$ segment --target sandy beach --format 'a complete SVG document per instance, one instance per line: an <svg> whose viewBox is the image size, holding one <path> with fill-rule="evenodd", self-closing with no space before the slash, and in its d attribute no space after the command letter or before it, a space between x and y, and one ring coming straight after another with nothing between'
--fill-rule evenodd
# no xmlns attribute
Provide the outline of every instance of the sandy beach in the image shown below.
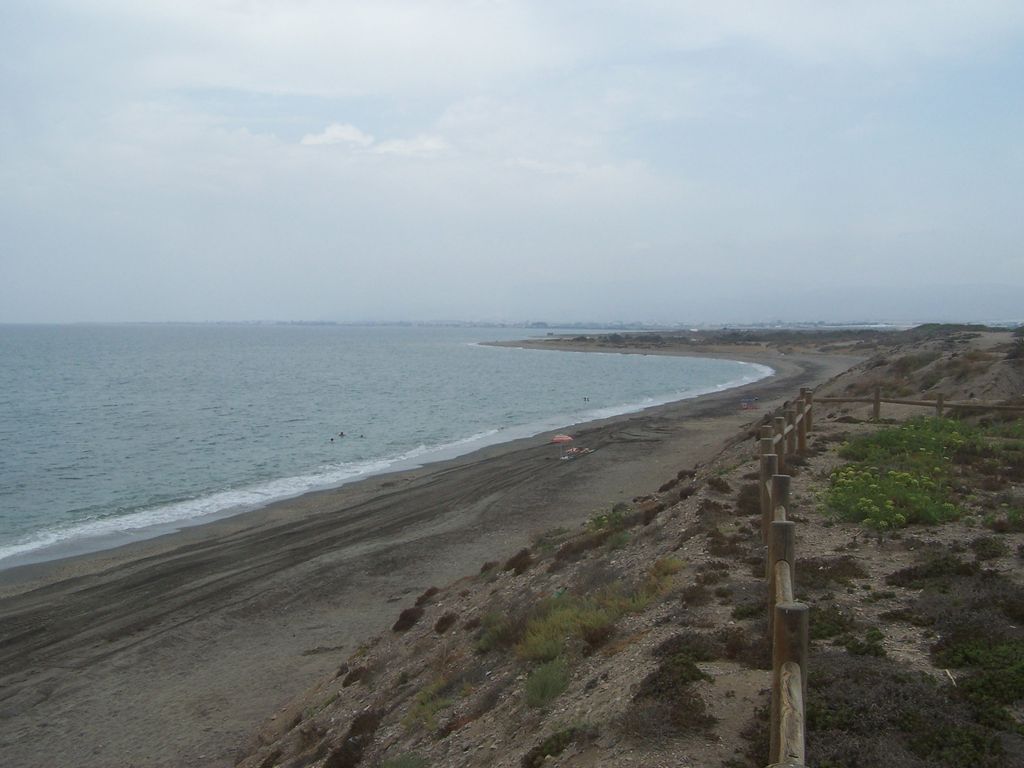
<svg viewBox="0 0 1024 768"><path fill-rule="evenodd" d="M260 510L119 549L0 572L0 749L6 766L40 766L66 762L84 766L228 766L252 740L259 724L320 676L329 673L366 638L391 626L401 608L425 589L477 571L483 562L506 557L539 533L557 526L572 527L612 504L653 490L680 470L708 460L728 442L802 387L819 385L862 358L795 351L785 355L766 347L732 345L706 353L772 366L775 376L749 386L574 427L575 443L594 452L564 463L544 435L494 446L460 458L300 497ZM740 410L740 397L757 395L761 409Z"/></svg>

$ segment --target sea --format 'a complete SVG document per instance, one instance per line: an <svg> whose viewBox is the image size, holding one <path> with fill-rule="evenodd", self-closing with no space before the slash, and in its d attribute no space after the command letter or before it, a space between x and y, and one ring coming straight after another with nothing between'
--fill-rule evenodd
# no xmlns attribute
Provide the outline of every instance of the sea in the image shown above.
<svg viewBox="0 0 1024 768"><path fill-rule="evenodd" d="M105 549L264 506L276 501L379 474L455 457L482 447L558 429L571 432L572 425L753 382L772 373L766 366L717 359L540 350L489 346L483 342L527 338L538 333L524 328L257 324L0 325L0 569Z"/></svg>

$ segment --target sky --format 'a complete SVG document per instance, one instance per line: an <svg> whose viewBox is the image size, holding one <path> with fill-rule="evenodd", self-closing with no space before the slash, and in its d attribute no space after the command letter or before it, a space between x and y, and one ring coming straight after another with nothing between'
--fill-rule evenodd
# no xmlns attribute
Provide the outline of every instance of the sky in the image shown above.
<svg viewBox="0 0 1024 768"><path fill-rule="evenodd" d="M1024 320L1024 3L875 0L539 1L435 0L3 0L0 9L0 322L337 320L632 321L667 323L890 320Z"/></svg>

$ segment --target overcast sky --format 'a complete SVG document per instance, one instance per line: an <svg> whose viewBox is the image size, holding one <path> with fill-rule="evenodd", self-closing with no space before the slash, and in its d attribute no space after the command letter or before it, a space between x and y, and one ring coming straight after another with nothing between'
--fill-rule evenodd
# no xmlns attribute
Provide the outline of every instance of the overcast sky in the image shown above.
<svg viewBox="0 0 1024 768"><path fill-rule="evenodd" d="M1 0L0 13L0 322L160 320L570 319L717 322L822 319L1024 319L1024 2L753 0L588 2L241 0Z"/></svg>

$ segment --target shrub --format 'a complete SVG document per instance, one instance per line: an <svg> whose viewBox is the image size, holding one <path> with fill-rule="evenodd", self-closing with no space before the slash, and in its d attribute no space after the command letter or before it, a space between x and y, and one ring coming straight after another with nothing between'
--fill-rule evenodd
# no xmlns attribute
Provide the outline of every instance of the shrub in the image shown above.
<svg viewBox="0 0 1024 768"><path fill-rule="evenodd" d="M546 706L555 699L568 687L569 677L568 665L564 658L560 656L539 666L532 671L527 678L525 686L526 702L529 707L537 708Z"/></svg>
<svg viewBox="0 0 1024 768"><path fill-rule="evenodd" d="M551 564L552 569L556 569L567 563L574 562L580 559L585 553L602 545L610 538L612 531L605 530L576 537L562 544L555 553L555 562Z"/></svg>
<svg viewBox="0 0 1024 768"><path fill-rule="evenodd" d="M541 768L546 762L547 757L556 757L560 754L572 743L582 739L591 738L596 735L594 731L588 727L575 726L562 729L549 736L537 745L529 750L523 758L521 765L525 768Z"/></svg>
<svg viewBox="0 0 1024 768"><path fill-rule="evenodd" d="M365 667L357 667L348 671L342 683L342 687L345 688L350 686L357 682L366 680L369 676L369 670ZM340 669L338 674L342 674Z"/></svg>
<svg viewBox="0 0 1024 768"><path fill-rule="evenodd" d="M415 606L403 610L400 614L398 619L391 629L396 632L406 631L415 625L423 615L424 611L421 607Z"/></svg>
<svg viewBox="0 0 1024 768"><path fill-rule="evenodd" d="M612 551L624 548L630 542L630 535L628 531L618 531L612 535L607 539L606 546L609 551Z"/></svg>
<svg viewBox="0 0 1024 768"><path fill-rule="evenodd" d="M911 523L939 523L958 518L957 508L949 500L948 488L942 483L927 475L892 469L883 471L874 466L850 465L834 471L831 484L826 494L826 503L843 521L858 522L878 530L901 528Z"/></svg>
<svg viewBox="0 0 1024 768"><path fill-rule="evenodd" d="M732 619L741 620L761 618L767 616L768 606L768 601L766 596L762 596L752 600L750 600L739 603L734 607L731 613Z"/></svg>
<svg viewBox="0 0 1024 768"><path fill-rule="evenodd" d="M930 364L940 357L940 353L936 352L925 352L903 356L893 361L891 365L891 370L896 374L900 376L907 376L911 373Z"/></svg>
<svg viewBox="0 0 1024 768"><path fill-rule="evenodd" d="M592 531L614 531L621 530L628 527L630 506L622 502L615 504L610 512L597 514L588 521L588 528Z"/></svg>
<svg viewBox="0 0 1024 768"><path fill-rule="evenodd" d="M421 756L414 753L409 753L384 760L381 764L381 768L427 768L429 762Z"/></svg>
<svg viewBox="0 0 1024 768"><path fill-rule="evenodd" d="M984 523L985 526L998 533L1003 533L1020 532L1024 531L1024 510L1007 506L998 513L986 516Z"/></svg>
<svg viewBox="0 0 1024 768"><path fill-rule="evenodd" d="M842 640L842 644L850 654L864 656L886 656L885 648L881 645L884 636L880 630L876 628L869 628L862 639L855 636L849 636Z"/></svg>
<svg viewBox="0 0 1024 768"><path fill-rule="evenodd" d="M935 655L937 663L958 668L967 668L970 672L958 685L958 691L971 705L979 722L990 727L1001 729L1012 729L1015 722L1006 707L1024 698L1024 640L1003 638L986 634L978 634L971 637L962 637L957 641L938 650Z"/></svg>
<svg viewBox="0 0 1024 768"><path fill-rule="evenodd" d="M1003 746L993 732L974 723L968 708L924 674L909 672L893 662L874 656L854 656L828 651L818 655L808 682L807 717L807 764L825 766L880 765L920 768L926 765L954 768L996 768L1006 765Z"/></svg>
<svg viewBox="0 0 1024 768"><path fill-rule="evenodd" d="M452 705L453 700L444 694L448 683L447 679L441 678L420 690L402 722L407 728L422 727L428 730L433 730L437 727L436 718L440 711Z"/></svg>
<svg viewBox="0 0 1024 768"><path fill-rule="evenodd" d="M585 635L599 633L614 624L618 613L594 599L582 599L564 595L546 600L538 607L537 614L527 625L522 641L516 647L517 653L523 658L538 661L551 661L563 654L567 638L581 638Z"/></svg>
<svg viewBox="0 0 1024 768"><path fill-rule="evenodd" d="M458 619L458 614L451 612L445 612L437 621L434 626L434 631L438 634L444 634Z"/></svg>
<svg viewBox="0 0 1024 768"><path fill-rule="evenodd" d="M689 585L682 590L682 602L687 605L694 606L706 605L710 600L710 591L702 584L698 583Z"/></svg>
<svg viewBox="0 0 1024 768"><path fill-rule="evenodd" d="M710 679L697 667L689 651L678 651L664 656L658 667L641 682L630 706L622 718L622 728L633 736L661 738L671 734L703 730L711 726L716 720L706 713L706 704L693 688L693 683Z"/></svg>
<svg viewBox="0 0 1024 768"><path fill-rule="evenodd" d="M707 532L708 543L707 547L710 554L716 557L722 557L739 556L746 553L746 549L743 545L743 538L738 534L731 534L727 536L718 528L716 527Z"/></svg>
<svg viewBox="0 0 1024 768"><path fill-rule="evenodd" d="M1009 548L1005 541L996 537L988 536L983 536L972 540L969 545L971 550L974 552L976 560L981 561L995 559L1009 554Z"/></svg>
<svg viewBox="0 0 1024 768"><path fill-rule="evenodd" d="M974 576L979 570L977 563L968 563L961 560L953 554L946 552L935 552L925 554L921 561L913 566L901 569L885 577L885 582L889 585L917 589L921 589L930 586L935 587L936 583L957 577Z"/></svg>
<svg viewBox="0 0 1024 768"><path fill-rule="evenodd" d="M572 532L568 529L563 527L556 527L542 533L533 540L533 548L542 553L549 553L555 550L557 546L572 536Z"/></svg>
<svg viewBox="0 0 1024 768"><path fill-rule="evenodd" d="M693 661L709 661L723 656L723 649L721 641L713 635L692 631L688 631L673 636L662 642L655 650L655 655L661 658L680 657L686 657Z"/></svg>
<svg viewBox="0 0 1024 768"><path fill-rule="evenodd" d="M835 583L849 585L851 580L857 578L865 578L869 575L864 568L856 559L849 555L844 555L836 557L816 557L798 558L796 570L796 584L801 589L809 589L813 590L824 589Z"/></svg>
<svg viewBox="0 0 1024 768"><path fill-rule="evenodd" d="M489 612L481 618L481 630L475 644L477 651L485 653L495 649L512 647L521 639L523 630L523 622L516 617L512 617L506 613L494 612Z"/></svg>
<svg viewBox="0 0 1024 768"><path fill-rule="evenodd" d="M724 478L717 476L713 476L707 480L708 487L717 492L725 494L731 493L732 489L729 483Z"/></svg>
<svg viewBox="0 0 1024 768"><path fill-rule="evenodd" d="M684 501L689 498L696 493L698 489L696 485L691 483L682 488L679 492L679 500Z"/></svg>
<svg viewBox="0 0 1024 768"><path fill-rule="evenodd" d="M654 563L643 581L632 590L625 591L616 583L593 594L580 597L564 593L542 601L537 605L516 647L517 653L523 658L536 661L549 661L565 653L567 640L578 640L586 643L592 649L611 636L614 622L623 614L642 610L669 587L671 577L683 567L682 561L669 557L662 557Z"/></svg>
<svg viewBox="0 0 1024 768"><path fill-rule="evenodd" d="M822 606L815 606L812 610L809 623L809 634L812 639L825 639L844 634L853 628L854 622L849 614L843 611L832 601Z"/></svg>
<svg viewBox="0 0 1024 768"><path fill-rule="evenodd" d="M366 748L373 740L382 718L382 713L374 710L367 710L357 715L353 720L340 747L332 751L328 756L324 764L325 768L354 768L361 762Z"/></svg>
<svg viewBox="0 0 1024 768"><path fill-rule="evenodd" d="M528 548L524 548L507 560L502 569L504 571L512 571L516 575L521 575L532 565L534 561Z"/></svg>
<svg viewBox="0 0 1024 768"><path fill-rule="evenodd" d="M441 591L437 587L431 586L417 598L415 605L421 607L429 602L430 599Z"/></svg>
<svg viewBox="0 0 1024 768"><path fill-rule="evenodd" d="M761 514L761 501L759 488L756 483L750 483L743 486L738 493L736 505L738 514L752 516Z"/></svg>

